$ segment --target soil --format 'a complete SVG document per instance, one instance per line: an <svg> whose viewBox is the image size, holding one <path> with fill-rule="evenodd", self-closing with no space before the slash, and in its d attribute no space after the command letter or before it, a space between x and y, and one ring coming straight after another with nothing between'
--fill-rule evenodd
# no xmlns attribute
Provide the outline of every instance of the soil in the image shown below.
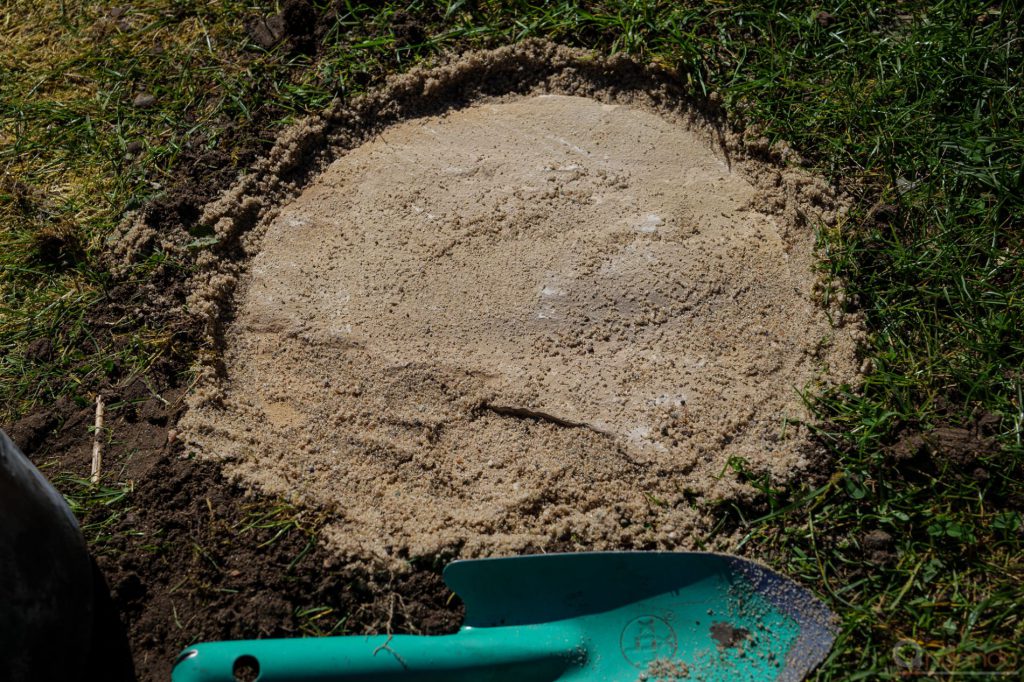
<svg viewBox="0 0 1024 682"><path fill-rule="evenodd" d="M946 425L941 425L924 432L911 432L903 435L889 450L891 456L899 462L928 466L935 471L947 466L961 470L969 470L979 459L993 452L996 447L994 439L983 434L982 426L976 425L970 429Z"/></svg>
<svg viewBox="0 0 1024 682"><path fill-rule="evenodd" d="M182 411L182 388L171 378L154 375L119 390L109 386L105 396L111 404L127 402L127 407L114 410L106 425L114 439L104 452L105 469L115 473L110 480L130 481L133 489L125 514L117 514L101 508L80 519L83 526L105 525L91 545L95 563L97 609L92 664L84 680L168 680L173 659L182 648L197 641L303 635L301 611L316 608L325 614L319 621L327 631L344 619L339 632L410 632L435 635L456 630L462 619L461 604L440 581L440 565L427 564L403 576L351 570L315 541L321 520L286 508L280 515L281 520L300 518L302 525L286 529L251 527L280 508L280 501L251 493L228 481L216 465L185 458L182 443L174 438L174 425ZM92 440L86 436L94 411L63 400L52 409L31 415L10 426L7 431L45 472L58 471L88 477Z"/></svg>
<svg viewBox="0 0 1024 682"><path fill-rule="evenodd" d="M249 19L245 25L246 31L252 41L265 50L273 49L283 39L287 38L289 51L293 53L310 53L316 50L315 28L317 24L317 12L310 0L285 0L280 12L269 16L256 16Z"/></svg>

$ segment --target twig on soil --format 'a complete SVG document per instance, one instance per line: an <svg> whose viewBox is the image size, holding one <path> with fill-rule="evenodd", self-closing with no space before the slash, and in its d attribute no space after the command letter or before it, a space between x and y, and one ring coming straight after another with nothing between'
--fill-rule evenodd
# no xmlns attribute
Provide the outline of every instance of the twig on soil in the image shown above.
<svg viewBox="0 0 1024 682"><path fill-rule="evenodd" d="M94 484L99 483L102 463L102 433L104 418L104 404L102 396L98 394L96 398L96 406L94 428L94 434L91 469L90 482Z"/></svg>

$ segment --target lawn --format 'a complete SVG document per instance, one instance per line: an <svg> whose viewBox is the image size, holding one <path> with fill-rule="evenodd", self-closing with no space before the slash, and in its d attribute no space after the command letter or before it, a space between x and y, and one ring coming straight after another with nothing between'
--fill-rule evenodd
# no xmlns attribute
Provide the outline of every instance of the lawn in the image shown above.
<svg viewBox="0 0 1024 682"><path fill-rule="evenodd" d="M167 318L128 316L110 321L99 313L117 285L144 284L157 268L189 268L188 262L168 263L159 251L126 274L110 271L107 239L126 212L150 205L195 211L175 198L183 178L228 177L245 169L284 125L445 51L496 46L535 37L659 63L698 98L720 101L734 127L757 126L770 141L784 140L800 152L806 164L850 195L854 206L842 224L819 233L820 265L832 285L825 293L864 317L863 386L804 396L821 420L816 435L831 453L830 469L814 480L783 487L736 460L732 465L763 493L753 506L722 505L720 529L744 531L743 550L815 589L842 618L842 633L820 679L898 678L916 658L934 675L1013 674L1024 668L1024 529L1024 245L1024 42L1016 3L944 2L841 3L811 8L802 3L643 2L543 3L477 1L392 3L145 0L120 7L98 2L5 0L0 18L0 421L7 424L63 397L87 407L101 387L143 374L162 358L174 357L187 379L190 358L201 350ZM112 479L95 491L78 479L50 472L83 514L99 504L119 515L131 501L131 487ZM106 541L103 522L86 527L94 542Z"/></svg>

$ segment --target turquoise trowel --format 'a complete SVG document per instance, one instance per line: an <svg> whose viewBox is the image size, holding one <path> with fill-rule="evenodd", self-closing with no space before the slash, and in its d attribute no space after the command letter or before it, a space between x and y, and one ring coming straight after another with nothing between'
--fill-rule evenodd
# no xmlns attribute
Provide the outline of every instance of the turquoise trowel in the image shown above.
<svg viewBox="0 0 1024 682"><path fill-rule="evenodd" d="M801 680L826 657L836 632L832 613L807 590L761 565L732 556L705 553L610 552L540 555L452 562L444 571L445 583L465 601L465 623L456 634L441 636L383 635L204 643L186 649L179 655L172 677L173 682L231 682L254 678L263 682L294 681L391 680L520 682L554 680L592 681L695 680L738 682L742 680Z"/></svg>

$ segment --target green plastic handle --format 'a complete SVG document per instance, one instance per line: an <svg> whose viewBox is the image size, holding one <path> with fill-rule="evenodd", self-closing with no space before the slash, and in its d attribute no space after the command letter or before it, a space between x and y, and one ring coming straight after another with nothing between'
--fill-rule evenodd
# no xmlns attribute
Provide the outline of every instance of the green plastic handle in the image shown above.
<svg viewBox="0 0 1024 682"><path fill-rule="evenodd" d="M264 682L388 680L393 679L446 682L468 681L519 682L523 680L557 680L574 668L583 668L587 657L580 632L571 626L559 624L542 628L516 627L464 628L457 634L437 637L409 636L357 636L297 639L252 640L207 643L188 648L179 655L172 676L172 682L232 682L255 679Z"/></svg>

